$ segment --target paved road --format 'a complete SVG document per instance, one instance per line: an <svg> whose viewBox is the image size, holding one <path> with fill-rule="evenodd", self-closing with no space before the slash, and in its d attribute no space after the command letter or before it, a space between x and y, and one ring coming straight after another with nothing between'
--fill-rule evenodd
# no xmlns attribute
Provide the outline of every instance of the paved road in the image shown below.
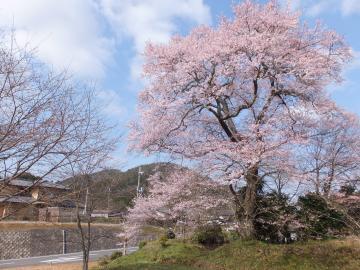
<svg viewBox="0 0 360 270"><path fill-rule="evenodd" d="M27 266L38 265L62 264L67 263L82 262L82 255L81 251L76 253L72 253L55 255L42 256L18 259L0 260L0 269L5 269L21 267ZM114 251L123 250L121 249L113 249L109 250L90 251L90 261L98 260L100 258L104 256L112 254ZM128 253L135 252L138 248L136 247L128 247Z"/></svg>

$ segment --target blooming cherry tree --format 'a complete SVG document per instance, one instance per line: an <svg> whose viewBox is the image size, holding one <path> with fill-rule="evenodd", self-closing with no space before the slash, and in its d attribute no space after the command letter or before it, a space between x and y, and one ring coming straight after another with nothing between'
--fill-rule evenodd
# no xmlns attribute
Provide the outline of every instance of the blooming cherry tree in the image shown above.
<svg viewBox="0 0 360 270"><path fill-rule="evenodd" d="M181 221L191 224L201 223L205 217L214 214L214 210L219 209L219 207L228 207L229 202L225 195L226 190L220 188L219 184L210 179L190 170L182 168L166 173L156 173L148 179L150 187L148 196L144 197L139 197L134 200L134 207L129 210L125 227L128 239L140 234L141 227L151 224L155 225L170 226L172 222Z"/></svg>
<svg viewBox="0 0 360 270"><path fill-rule="evenodd" d="M177 157L189 159L201 165L206 173L228 182L238 207L240 231L244 237L253 237L254 233L253 225L256 194L259 184L271 173L280 170L291 172L294 166L291 158L294 144L301 142L306 136L304 112L310 108L320 114L334 109L335 105L330 100L325 91L325 87L330 83L341 81L341 71L343 66L351 57L350 49L338 34L319 25L312 28L300 23L300 14L280 7L275 1L270 1L266 4L258 4L251 1L246 1L234 7L234 18L230 20L223 18L218 26L214 28L205 26L197 27L187 36L175 36L165 45L148 44L145 51L144 75L149 84L139 95L139 108L140 120L132 125L131 139L134 149L150 153L164 153ZM243 181L246 189L240 195L231 183Z"/></svg>

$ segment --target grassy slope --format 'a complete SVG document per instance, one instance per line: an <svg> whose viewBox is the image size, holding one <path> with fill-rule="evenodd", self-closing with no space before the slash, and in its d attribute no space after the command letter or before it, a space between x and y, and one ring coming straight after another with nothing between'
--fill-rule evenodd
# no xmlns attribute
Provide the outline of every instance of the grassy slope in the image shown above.
<svg viewBox="0 0 360 270"><path fill-rule="evenodd" d="M225 245L215 250L210 251L195 245L172 240L166 248L161 247L157 242L150 243L138 252L111 262L105 269L116 270L171 270L193 270L197 269L216 270L250 270L265 269L288 270L298 269L305 270L315 269L320 270L327 269L356 270L360 269L360 240L344 240L318 241L288 245L269 245L264 243L253 241L241 242L243 241L236 241Z"/></svg>

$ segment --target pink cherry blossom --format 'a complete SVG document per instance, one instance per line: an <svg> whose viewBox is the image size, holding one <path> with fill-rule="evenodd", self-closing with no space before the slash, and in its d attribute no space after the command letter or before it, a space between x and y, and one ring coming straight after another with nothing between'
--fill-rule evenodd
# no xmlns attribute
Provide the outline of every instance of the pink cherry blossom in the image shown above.
<svg viewBox="0 0 360 270"><path fill-rule="evenodd" d="M144 53L145 61L143 73L149 84L139 95L139 121L131 123L131 138L133 149L147 153L164 153L174 157L191 160L202 167L203 172L214 178L230 183L240 181L244 182L246 189L245 195L239 202L244 213L241 222L245 237L251 237L254 231L252 226L255 203L255 195L258 184L274 172L282 171L290 175L297 173L294 157L299 145L306 143L316 116L306 114L323 115L337 109L326 92L326 87L331 83L342 81L341 72L344 66L351 58L351 51L341 36L319 24L310 27L300 21L301 13L281 8L276 1L270 1L266 4L260 4L248 0L235 6L233 19L222 19L218 26L213 28L205 26L195 28L188 36L175 36L166 44L148 44ZM234 196L240 195L233 192Z"/></svg>
<svg viewBox="0 0 360 270"><path fill-rule="evenodd" d="M220 208L228 207L229 202L225 194L227 189L221 189L219 184L206 177L201 176L199 173L185 169L176 169L172 172L164 173L156 173L148 179L150 186L147 197L139 197L134 200L134 206L130 208L125 225L126 233L129 239L141 234L141 227L148 225L173 225L174 222L181 221L191 224L200 223L213 215L215 210Z"/></svg>

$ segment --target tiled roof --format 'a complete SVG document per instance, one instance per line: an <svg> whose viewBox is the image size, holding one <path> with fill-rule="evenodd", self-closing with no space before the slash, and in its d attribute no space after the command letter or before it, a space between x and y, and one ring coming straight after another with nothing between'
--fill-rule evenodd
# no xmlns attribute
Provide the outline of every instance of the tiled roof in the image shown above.
<svg viewBox="0 0 360 270"><path fill-rule="evenodd" d="M23 203L30 204L36 201L37 200L31 197L23 196L11 196L13 197L0 196L0 202L6 202L19 203Z"/></svg>
<svg viewBox="0 0 360 270"><path fill-rule="evenodd" d="M35 184L31 181L19 178L18 178L7 181L6 182L6 184L15 186L24 187L29 187L36 186L50 188L61 189L65 190L69 190L69 188L63 185L52 182L46 181L36 182ZM5 180L1 180L0 183L0 185L2 181L3 183Z"/></svg>

